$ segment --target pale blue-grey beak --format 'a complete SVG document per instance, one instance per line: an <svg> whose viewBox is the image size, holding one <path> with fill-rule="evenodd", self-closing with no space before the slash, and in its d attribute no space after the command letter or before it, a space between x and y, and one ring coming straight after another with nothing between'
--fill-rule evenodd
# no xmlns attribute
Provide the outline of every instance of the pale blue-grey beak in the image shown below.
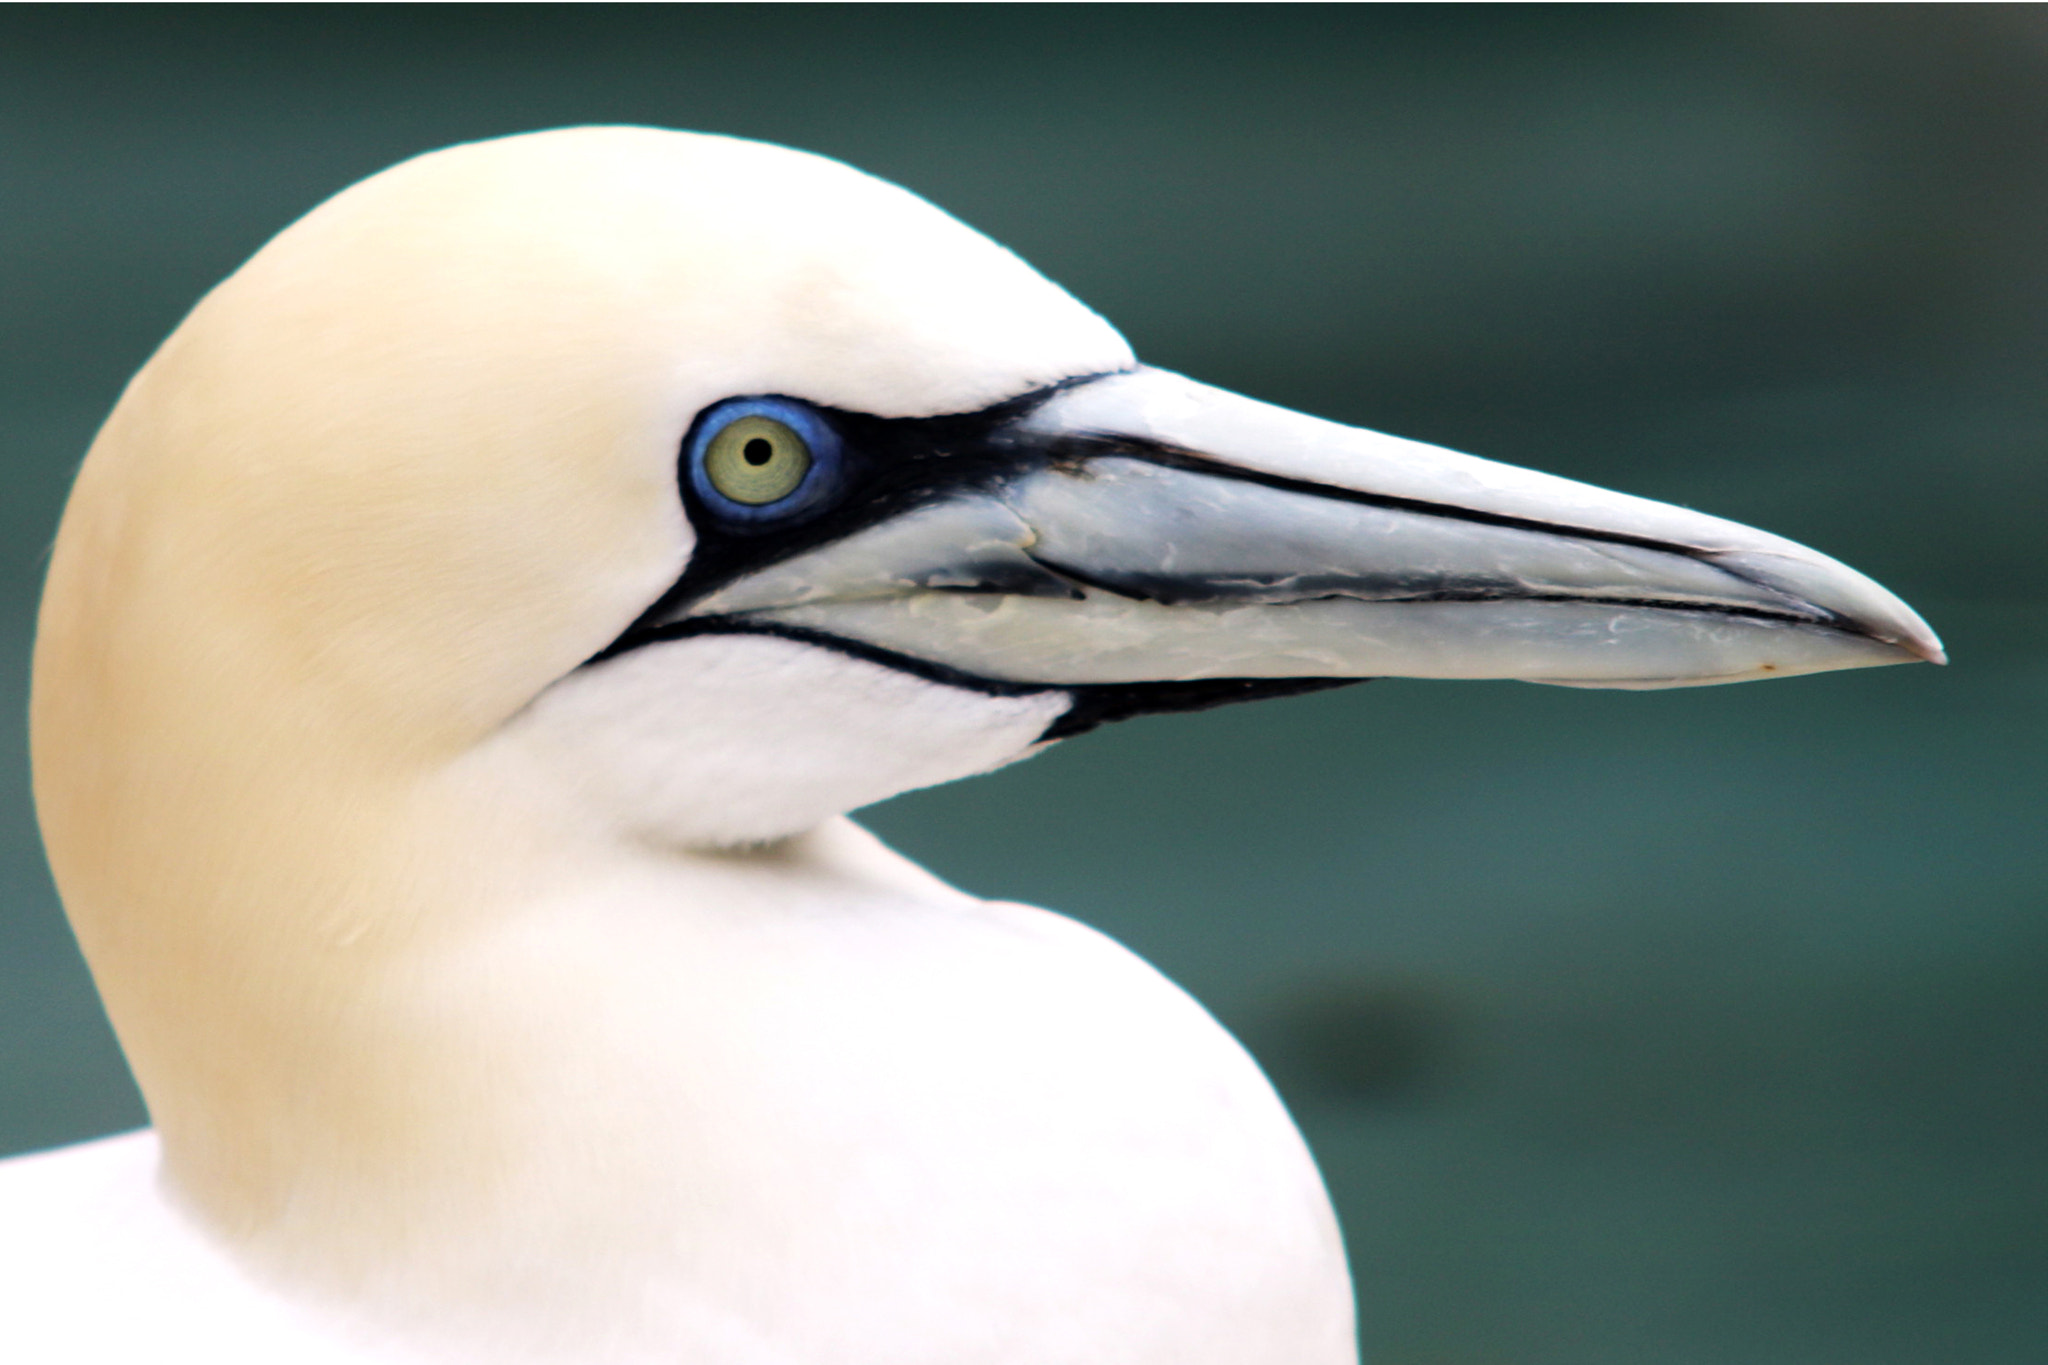
<svg viewBox="0 0 2048 1365"><path fill-rule="evenodd" d="M975 479L831 542L790 554L681 607L680 613L820 633L996 681L1060 685L1236 678L1348 677L1511 678L1572 686L1642 688L1694 685L1944 657L1937 637L1909 607L1868 577L1792 541L1699 513L1288 411L1149 368L1064 387L990 436L992 446L1015 456L995 474Z"/></svg>

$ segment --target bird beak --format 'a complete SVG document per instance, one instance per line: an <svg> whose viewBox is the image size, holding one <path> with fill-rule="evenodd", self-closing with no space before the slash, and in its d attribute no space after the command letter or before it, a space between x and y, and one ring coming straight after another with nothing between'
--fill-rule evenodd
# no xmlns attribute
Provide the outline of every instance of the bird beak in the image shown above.
<svg viewBox="0 0 2048 1365"><path fill-rule="evenodd" d="M1944 658L1938 639L1909 607L1870 579L1801 545L1715 517L1284 410L1149 368L1067 386L988 435L997 462L906 511L765 566L678 607L693 622L825 636L989 680L1061 685L1197 680L1360 677L1507 678L1576 686L1650 689Z"/></svg>

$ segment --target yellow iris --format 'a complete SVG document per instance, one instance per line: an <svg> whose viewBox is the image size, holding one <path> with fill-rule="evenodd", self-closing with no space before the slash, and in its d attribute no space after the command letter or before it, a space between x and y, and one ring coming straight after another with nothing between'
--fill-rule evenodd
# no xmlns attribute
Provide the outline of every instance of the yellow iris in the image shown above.
<svg viewBox="0 0 2048 1365"><path fill-rule="evenodd" d="M782 500L798 488L813 464L809 446L789 425L761 415L747 415L730 422L711 440L704 457L704 472L710 484L723 496L743 505L760 506Z"/></svg>

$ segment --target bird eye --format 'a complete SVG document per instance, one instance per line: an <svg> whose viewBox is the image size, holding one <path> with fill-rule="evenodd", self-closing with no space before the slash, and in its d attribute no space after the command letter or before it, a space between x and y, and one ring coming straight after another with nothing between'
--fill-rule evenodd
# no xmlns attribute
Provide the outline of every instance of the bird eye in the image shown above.
<svg viewBox="0 0 2048 1365"><path fill-rule="evenodd" d="M734 529L779 523L820 506L840 484L842 454L840 437L823 413L792 398L734 398L709 408L700 416L685 446L686 477L707 509Z"/></svg>
<svg viewBox="0 0 2048 1365"><path fill-rule="evenodd" d="M757 507L780 501L798 488L813 464L809 447L800 434L783 423L761 414L739 417L722 428L707 445L703 461L706 478L717 492L740 504Z"/></svg>

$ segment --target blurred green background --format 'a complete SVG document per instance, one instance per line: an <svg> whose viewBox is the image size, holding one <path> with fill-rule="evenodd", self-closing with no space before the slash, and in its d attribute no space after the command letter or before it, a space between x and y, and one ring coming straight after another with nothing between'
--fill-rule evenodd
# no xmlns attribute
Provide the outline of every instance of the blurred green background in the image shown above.
<svg viewBox="0 0 2048 1365"><path fill-rule="evenodd" d="M1353 1248L1369 1359L1379 1365L1865 1365L2041 1361L2048 1346L2048 840L2041 827L2048 608L2048 13L2039 8L1443 9L136 9L0 10L0 696L0 1151L29 1150L143 1121L48 882L32 821L21 723L34 597L69 473L124 380L202 292L284 224L341 186L420 149L569 122L633 121L740 133L826 152L908 185L1004 241L1120 324L1146 359L1288 405L1711 510L1819 545L1899 590L1948 637L1956 663L1658 695L1402 682L1110 729L992 778L899 799L864 817L895 844L971 890L1058 906L1118 935L1195 991L1267 1061L1322 1159Z"/></svg>

